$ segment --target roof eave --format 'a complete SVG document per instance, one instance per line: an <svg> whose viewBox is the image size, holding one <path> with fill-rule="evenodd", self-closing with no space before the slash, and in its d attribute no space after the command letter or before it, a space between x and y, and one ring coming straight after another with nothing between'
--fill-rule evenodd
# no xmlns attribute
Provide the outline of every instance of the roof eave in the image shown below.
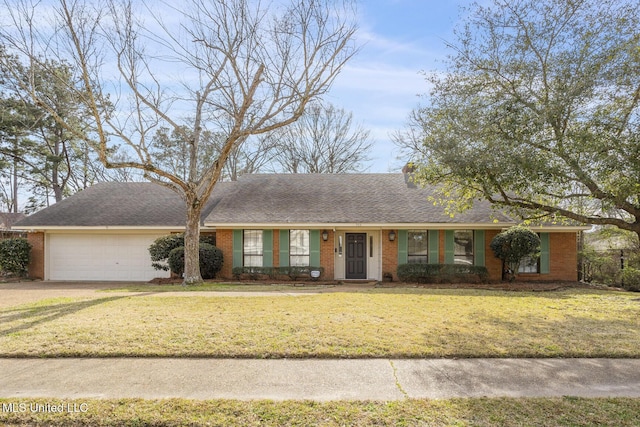
<svg viewBox="0 0 640 427"><path fill-rule="evenodd" d="M218 229L333 229L337 230L358 229L438 229L442 230L451 229L496 229L498 230L510 227L516 224L515 222L465 223L378 223L320 223L316 222L312 223L299 222L281 223L220 223L206 222L205 226Z"/></svg>
<svg viewBox="0 0 640 427"><path fill-rule="evenodd" d="M113 225L87 226L79 226L75 225L71 226L36 225L35 225L31 225L27 226L17 226L12 227L12 230L26 231L28 232L49 231L102 231L106 230L113 231L117 230L128 231L136 230L141 231L166 231L183 230L185 226L135 226Z"/></svg>

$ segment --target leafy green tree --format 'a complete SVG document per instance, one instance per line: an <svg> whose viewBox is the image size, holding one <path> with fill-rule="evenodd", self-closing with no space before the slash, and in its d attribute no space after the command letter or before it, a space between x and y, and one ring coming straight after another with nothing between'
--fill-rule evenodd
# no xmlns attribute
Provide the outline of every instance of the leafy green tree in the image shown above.
<svg viewBox="0 0 640 427"><path fill-rule="evenodd" d="M469 208L475 199L484 198L525 218L551 221L567 219L590 224L611 225L640 234L640 7L638 0L492 0L489 6L474 4L450 47L453 51L446 63L446 73L432 73L426 77L432 89L425 105L413 112L409 129L397 138L402 147L418 147L419 179L422 183L441 184L439 200L452 212Z"/></svg>
<svg viewBox="0 0 640 427"><path fill-rule="evenodd" d="M502 260L503 264L503 278L514 279L518 271L521 261L527 257L539 257L540 247L540 239L538 235L526 227L516 226L504 231L495 236L490 243L490 247L498 259ZM504 267L508 267L507 271Z"/></svg>

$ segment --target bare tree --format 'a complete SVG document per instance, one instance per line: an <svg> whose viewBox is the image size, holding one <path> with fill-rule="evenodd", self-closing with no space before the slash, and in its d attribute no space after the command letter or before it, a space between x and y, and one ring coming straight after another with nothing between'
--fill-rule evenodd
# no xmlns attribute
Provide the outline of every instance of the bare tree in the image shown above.
<svg viewBox="0 0 640 427"><path fill-rule="evenodd" d="M272 136L278 140L277 153L273 161L283 171L289 173L343 173L361 171L364 167L364 163L370 160L368 155L373 144L369 139L369 131L365 130L359 125L353 125L352 113L331 105L324 105L317 103L309 107L300 120L286 128L280 129Z"/></svg>
<svg viewBox="0 0 640 427"><path fill-rule="evenodd" d="M273 159L277 152L277 144L278 142L273 133L250 138L240 147L236 147L230 154L226 165L225 166L224 178L234 182L241 176L247 174L257 173L265 169L269 169L273 162Z"/></svg>
<svg viewBox="0 0 640 427"><path fill-rule="evenodd" d="M89 143L97 150L101 161L109 168L133 168L142 170L147 179L176 191L184 199L186 210L185 239L185 284L201 282L198 253L201 212L221 176L230 153L251 135L263 134L295 122L302 114L306 105L326 92L339 72L356 51L352 43L355 27L351 2L346 0L294 0L270 3L266 9L259 0L191 0L179 3L179 8L166 2L136 2L132 0L107 0L99 4L85 0L60 0L50 7L37 7L29 0L4 0L5 16L0 36L9 48L44 67L48 58L68 61L79 74L81 84L67 88L81 96L96 124ZM153 138L160 127L169 128L181 137L188 151L188 172L185 178L162 167L157 160L164 147ZM200 165L199 150L204 132L224 134L224 143L216 158ZM113 143L127 144L136 160L119 161L110 156ZM33 91L36 104L46 108L65 127L65 119L55 115L55 109Z"/></svg>

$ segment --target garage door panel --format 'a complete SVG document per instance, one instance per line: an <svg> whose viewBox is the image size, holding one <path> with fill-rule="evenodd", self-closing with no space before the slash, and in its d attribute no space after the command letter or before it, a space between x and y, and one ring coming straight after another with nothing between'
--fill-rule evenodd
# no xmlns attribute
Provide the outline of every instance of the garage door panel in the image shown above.
<svg viewBox="0 0 640 427"><path fill-rule="evenodd" d="M112 235L106 234L51 234L48 242L49 252L49 280L116 280L145 281L163 275L163 272L152 269L148 248L154 240L165 234L143 235L119 234Z"/></svg>

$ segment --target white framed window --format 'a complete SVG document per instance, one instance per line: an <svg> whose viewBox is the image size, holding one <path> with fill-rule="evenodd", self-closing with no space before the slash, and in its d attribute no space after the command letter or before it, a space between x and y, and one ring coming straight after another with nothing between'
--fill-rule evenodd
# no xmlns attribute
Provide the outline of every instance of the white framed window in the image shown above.
<svg viewBox="0 0 640 427"><path fill-rule="evenodd" d="M289 248L289 265L293 267L303 267L309 266L310 260L310 234L309 230L289 230L290 237L289 240L290 247Z"/></svg>
<svg viewBox="0 0 640 427"><path fill-rule="evenodd" d="M518 270L518 273L540 273L540 268L539 257L527 256L521 260Z"/></svg>
<svg viewBox="0 0 640 427"><path fill-rule="evenodd" d="M457 264L474 265L474 234L473 230L454 230L454 263Z"/></svg>
<svg viewBox="0 0 640 427"><path fill-rule="evenodd" d="M540 257L532 256L525 256L520 262L518 269L518 273L540 273ZM535 233L539 236L540 236L540 233Z"/></svg>
<svg viewBox="0 0 640 427"><path fill-rule="evenodd" d="M246 267L263 267L263 230L243 230L243 265Z"/></svg>
<svg viewBox="0 0 640 427"><path fill-rule="evenodd" d="M408 239L407 250L407 262L411 264L424 264L428 263L428 232L425 230L409 230L407 234Z"/></svg>

